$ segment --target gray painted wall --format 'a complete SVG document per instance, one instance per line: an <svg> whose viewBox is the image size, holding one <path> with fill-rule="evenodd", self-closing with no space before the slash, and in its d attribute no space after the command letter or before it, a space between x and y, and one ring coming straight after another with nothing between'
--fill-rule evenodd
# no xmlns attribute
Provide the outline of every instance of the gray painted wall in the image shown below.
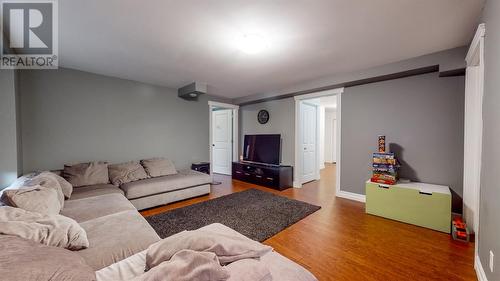
<svg viewBox="0 0 500 281"><path fill-rule="evenodd" d="M113 163L150 157L163 156L173 160L178 168L187 168L193 161L209 161L209 137L208 100L220 100L203 94L199 101L188 101L177 98L177 90L68 69L60 69L52 71L21 71L19 75L22 119L23 172L41 169L54 169L61 168L63 164L95 160L105 160Z"/></svg>
<svg viewBox="0 0 500 281"><path fill-rule="evenodd" d="M18 153L17 140L16 111L16 93L15 72L11 70L0 70L0 145L0 189L4 188L11 184L17 177L18 163L17 159Z"/></svg>
<svg viewBox="0 0 500 281"><path fill-rule="evenodd" d="M499 238L500 228L500 190L499 185L500 157L500 79L500 1L490 0L486 2L483 16L483 20L486 24L485 51L485 80L483 110L483 144L482 163L480 215L479 238L479 258L489 281L500 280L500 242ZM488 266L489 262L489 253L490 249L495 254L494 265L495 272L491 273Z"/></svg>
<svg viewBox="0 0 500 281"><path fill-rule="evenodd" d="M342 96L341 189L360 194L365 194L365 181L370 177L371 153L377 150L377 135L386 135L386 141L402 163L401 176L416 181L447 185L451 187L458 195L462 196L463 161L464 77L438 78L438 72L422 75L347 88ZM461 207L461 201L455 195L454 210L459 211Z"/></svg>
<svg viewBox="0 0 500 281"><path fill-rule="evenodd" d="M464 100L464 77L439 78L437 73L422 75L346 88L342 98L342 156L341 189L350 192L364 194L365 182L370 176L371 153L376 151L377 138L378 134L386 134L388 142L399 146L393 146L403 163L401 176L417 181L449 185L455 193L454 200L454 211L461 212L461 199L455 194L462 195L463 160L463 122ZM294 98L282 99L249 105L240 107L240 121L241 135L256 133L281 133L283 140L282 158L284 164L294 165ZM258 124L256 117L259 109L267 109L270 113L270 122L265 125Z"/></svg>
<svg viewBox="0 0 500 281"><path fill-rule="evenodd" d="M278 100L240 107L239 125L240 131L239 154L242 155L243 137L246 134L282 134L282 165L294 165L294 126L295 120L294 98L287 98L289 99ZM269 110L270 117L269 122L265 124L258 123L257 118L257 112L263 109Z"/></svg>

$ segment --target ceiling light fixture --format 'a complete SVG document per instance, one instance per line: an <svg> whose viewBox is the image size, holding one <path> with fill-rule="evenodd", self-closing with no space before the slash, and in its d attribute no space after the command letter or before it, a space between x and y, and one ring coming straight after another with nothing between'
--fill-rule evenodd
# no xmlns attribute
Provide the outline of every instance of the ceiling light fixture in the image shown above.
<svg viewBox="0 0 500 281"><path fill-rule="evenodd" d="M262 51L268 46L266 41L263 37L256 34L243 34L239 40L238 44L238 48L245 53L250 54L254 54L258 53Z"/></svg>

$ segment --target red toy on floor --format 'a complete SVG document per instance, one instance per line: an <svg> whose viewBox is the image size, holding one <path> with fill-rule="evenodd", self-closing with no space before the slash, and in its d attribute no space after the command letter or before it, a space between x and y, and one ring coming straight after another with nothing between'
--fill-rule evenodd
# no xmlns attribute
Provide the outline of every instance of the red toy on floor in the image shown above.
<svg viewBox="0 0 500 281"><path fill-rule="evenodd" d="M455 217L452 222L452 236L454 240L456 240L464 242L469 242L469 231L468 231L466 223L459 217Z"/></svg>

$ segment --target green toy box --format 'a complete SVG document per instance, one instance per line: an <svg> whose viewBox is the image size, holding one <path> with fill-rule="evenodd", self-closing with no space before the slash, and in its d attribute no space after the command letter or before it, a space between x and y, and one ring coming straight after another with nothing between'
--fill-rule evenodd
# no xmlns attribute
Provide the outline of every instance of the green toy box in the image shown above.
<svg viewBox="0 0 500 281"><path fill-rule="evenodd" d="M445 186L414 182L406 183L398 183L395 185L385 185L366 181L366 213L428 228L448 233L450 233L451 223L451 194L449 187Z"/></svg>

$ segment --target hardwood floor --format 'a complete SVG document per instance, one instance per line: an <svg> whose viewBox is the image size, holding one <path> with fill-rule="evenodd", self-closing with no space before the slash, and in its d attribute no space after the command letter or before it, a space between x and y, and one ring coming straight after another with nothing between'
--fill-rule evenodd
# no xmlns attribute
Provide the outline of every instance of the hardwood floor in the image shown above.
<svg viewBox="0 0 500 281"><path fill-rule="evenodd" d="M276 251L307 268L320 280L477 280L473 267L474 243L466 244L453 241L450 235L366 214L364 210L364 204L335 197L335 165L328 165L321 173L321 180L309 183L299 189L291 188L281 192L266 188L234 180L227 176L215 175L215 180L222 181L221 185L212 186L212 191L210 195L184 201L140 212L145 216L155 214L251 188L255 188L318 205L323 208L267 240L264 243L273 247Z"/></svg>

